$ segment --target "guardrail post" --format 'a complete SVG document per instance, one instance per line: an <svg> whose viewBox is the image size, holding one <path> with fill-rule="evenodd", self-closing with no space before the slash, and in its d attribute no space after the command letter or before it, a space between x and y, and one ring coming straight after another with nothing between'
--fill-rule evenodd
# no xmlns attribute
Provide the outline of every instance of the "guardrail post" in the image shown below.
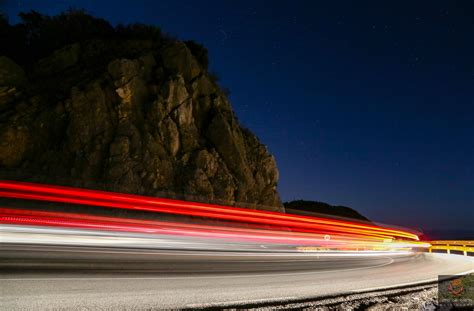
<svg viewBox="0 0 474 311"><path fill-rule="evenodd" d="M450 254L450 248L449 250L450 245L448 243L447 246L447 254Z"/></svg>
<svg viewBox="0 0 474 311"><path fill-rule="evenodd" d="M463 252L464 256L467 256L467 252L466 245L463 245L464 251Z"/></svg>

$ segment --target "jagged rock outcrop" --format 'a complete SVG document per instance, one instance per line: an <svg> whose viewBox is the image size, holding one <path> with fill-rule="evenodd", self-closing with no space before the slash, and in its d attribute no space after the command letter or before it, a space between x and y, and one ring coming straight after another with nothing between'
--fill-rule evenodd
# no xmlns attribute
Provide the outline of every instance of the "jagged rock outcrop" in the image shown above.
<svg viewBox="0 0 474 311"><path fill-rule="evenodd" d="M123 40L113 43L91 40L62 47L24 70L7 57L0 57L0 170L22 174L23 178L42 182L92 186L97 184L106 189L148 195L161 195L165 192L172 193L182 198L214 201L225 204L245 203L246 207L283 211L277 191L278 172L274 158L252 133L240 126L224 93L183 42L170 40L158 48L149 40Z"/></svg>

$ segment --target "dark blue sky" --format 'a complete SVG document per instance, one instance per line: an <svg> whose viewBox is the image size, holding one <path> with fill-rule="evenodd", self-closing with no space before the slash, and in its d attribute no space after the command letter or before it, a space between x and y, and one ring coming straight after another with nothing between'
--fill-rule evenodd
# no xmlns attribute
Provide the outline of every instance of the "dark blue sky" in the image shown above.
<svg viewBox="0 0 474 311"><path fill-rule="evenodd" d="M202 43L209 49L211 69L221 75L221 84L231 90L231 101L241 123L252 130L276 157L280 173L279 190L283 200L308 199L350 206L372 219L395 224L428 228L471 228L474 215L474 1L291 1L4 1L2 5L11 22L18 21L16 13L33 9L50 16L70 7L81 8L114 24L137 22L158 25L165 31L182 39L192 39Z"/></svg>

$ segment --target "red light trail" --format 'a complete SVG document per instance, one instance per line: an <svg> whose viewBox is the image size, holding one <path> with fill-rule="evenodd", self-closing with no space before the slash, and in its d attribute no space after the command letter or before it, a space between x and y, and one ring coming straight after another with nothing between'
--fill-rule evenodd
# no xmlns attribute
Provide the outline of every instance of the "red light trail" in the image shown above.
<svg viewBox="0 0 474 311"><path fill-rule="evenodd" d="M19 199L34 200L95 206L101 207L144 211L201 217L212 219L217 219L242 223L250 223L262 225L268 225L289 228L294 231L314 233L336 233L382 239L398 239L419 240L416 235L409 232L354 222L305 216L292 215L274 212L252 210L201 203L190 202L134 195L47 185L20 182L0 181L0 197Z"/></svg>

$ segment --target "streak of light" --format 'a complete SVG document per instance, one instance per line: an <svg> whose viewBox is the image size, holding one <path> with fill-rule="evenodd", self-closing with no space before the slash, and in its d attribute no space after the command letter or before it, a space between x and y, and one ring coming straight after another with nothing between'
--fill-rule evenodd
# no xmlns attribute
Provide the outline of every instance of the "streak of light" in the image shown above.
<svg viewBox="0 0 474 311"><path fill-rule="evenodd" d="M418 240L418 236L410 232L354 222L305 216L291 215L274 212L250 210L246 209L183 201L108 192L28 183L5 181L0 181L0 196L11 198L57 202L75 204L98 206L112 208L149 211L172 214L194 216L248 223L264 224L291 228L294 231L300 231L312 233L331 232L342 234L357 235L374 238Z"/></svg>

